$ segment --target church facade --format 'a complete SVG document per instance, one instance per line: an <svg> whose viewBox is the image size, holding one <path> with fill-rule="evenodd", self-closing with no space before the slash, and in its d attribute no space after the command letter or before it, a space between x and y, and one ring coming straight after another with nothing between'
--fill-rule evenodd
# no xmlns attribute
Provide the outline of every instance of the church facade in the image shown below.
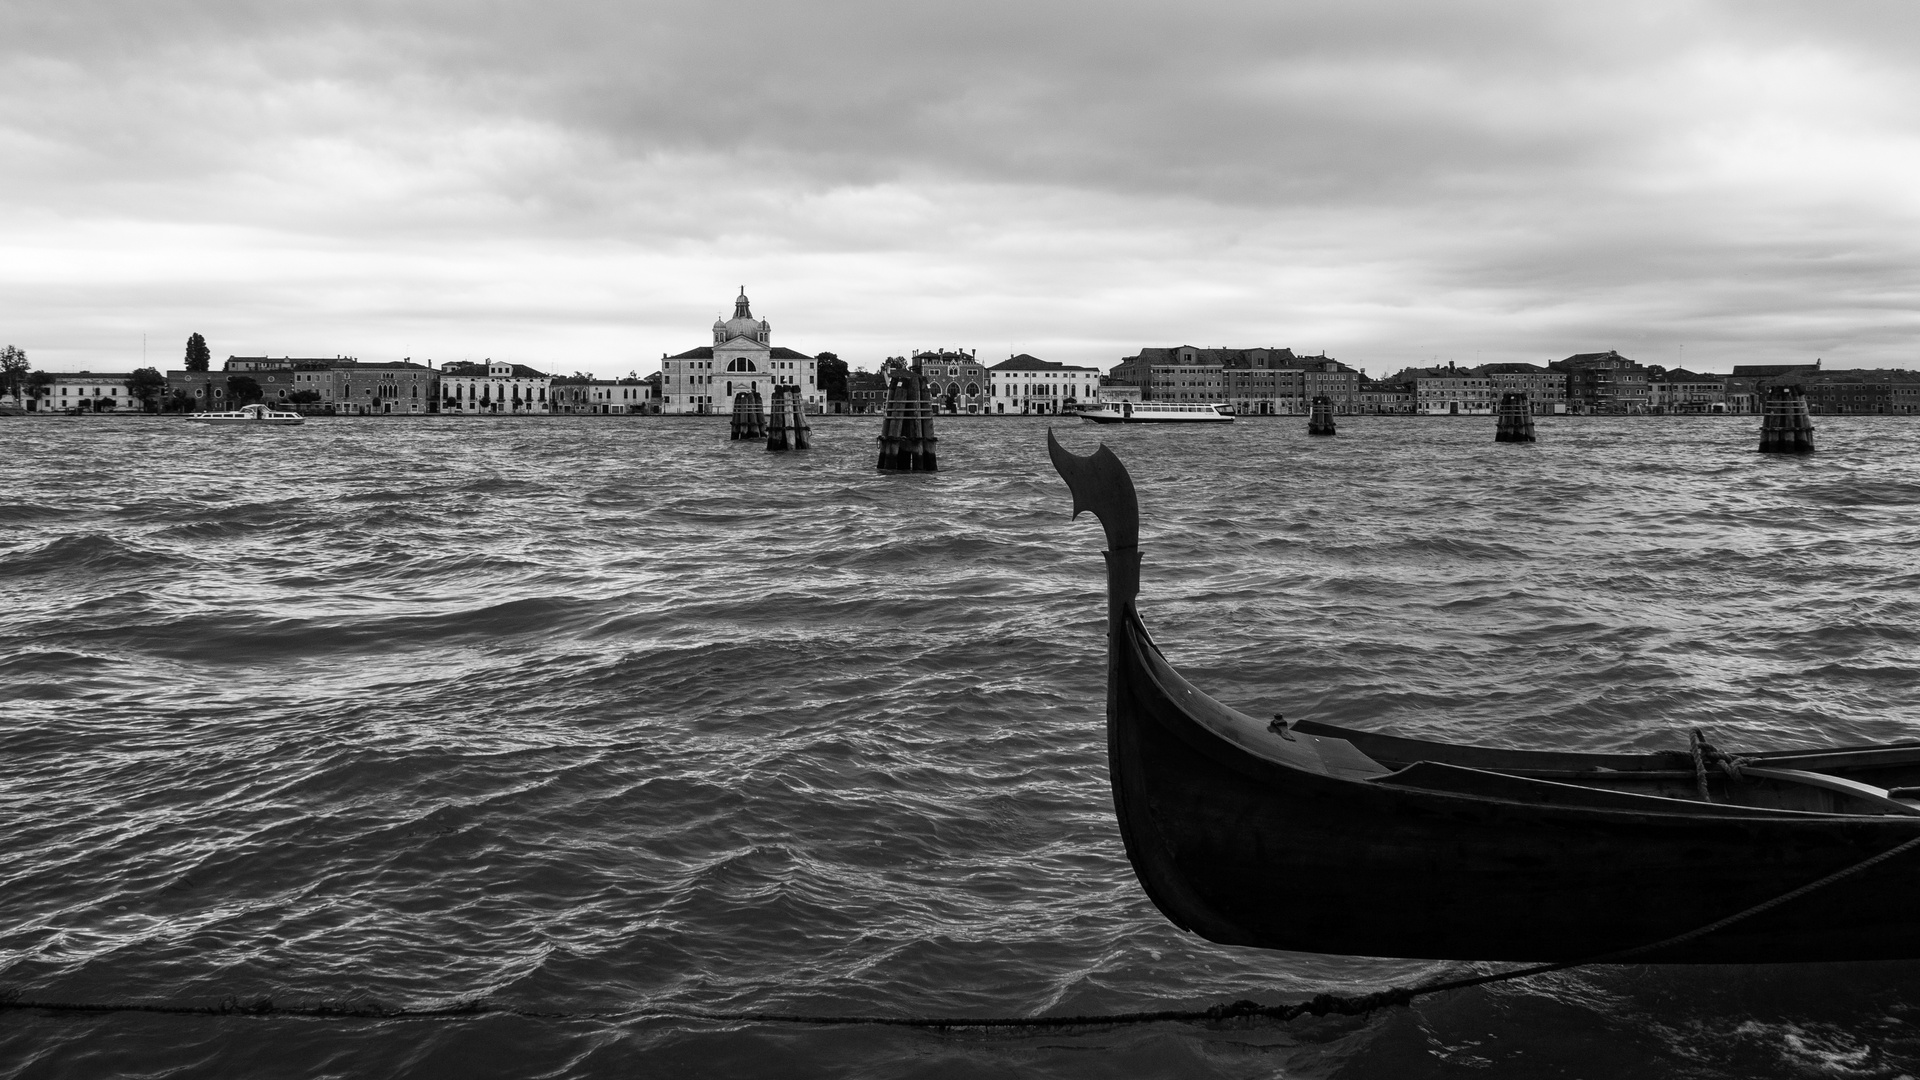
<svg viewBox="0 0 1920 1080"><path fill-rule="evenodd" d="M817 359L794 350L771 345L770 323L752 316L749 299L741 287L731 319L716 320L712 328L712 344L671 356L663 355L661 362L661 412L681 415L730 414L735 394L757 391L764 402L770 402L775 386L795 386L809 412L824 411L825 396L818 382Z"/></svg>

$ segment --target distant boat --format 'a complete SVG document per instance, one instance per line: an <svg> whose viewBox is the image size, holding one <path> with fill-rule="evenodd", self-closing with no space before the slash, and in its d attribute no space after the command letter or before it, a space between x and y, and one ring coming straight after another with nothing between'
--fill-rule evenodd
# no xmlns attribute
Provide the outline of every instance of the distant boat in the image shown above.
<svg viewBox="0 0 1920 1080"><path fill-rule="evenodd" d="M298 425L304 423L304 417L296 412L275 411L263 404L251 404L234 411L220 412L204 412L191 414L186 418L191 422L220 425Z"/></svg>
<svg viewBox="0 0 1920 1080"><path fill-rule="evenodd" d="M1633 754L1524 751L1418 741L1315 723L1259 719L1223 705L1183 678L1157 646L1136 610L1140 564L1137 498L1127 469L1107 447L1086 458L1064 451L1049 433L1049 455L1072 491L1074 511L1099 515L1108 540L1107 753L1116 814L1129 859L1145 892L1170 921L1217 943L1316 953L1463 960L1575 961L1636 950L1631 962L1746 963L1920 958L1920 798L1920 743L1778 751L1729 758L1699 740L1686 750Z"/></svg>
<svg viewBox="0 0 1920 1080"><path fill-rule="evenodd" d="M1079 411L1080 418L1100 424L1126 423L1160 423L1231 422L1234 418L1231 404L1182 404L1158 402L1102 402L1082 407Z"/></svg>

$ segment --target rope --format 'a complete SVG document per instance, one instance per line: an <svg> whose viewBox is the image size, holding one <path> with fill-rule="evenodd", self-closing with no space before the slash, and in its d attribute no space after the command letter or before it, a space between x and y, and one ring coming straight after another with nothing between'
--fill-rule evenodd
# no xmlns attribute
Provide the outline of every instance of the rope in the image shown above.
<svg viewBox="0 0 1920 1080"><path fill-rule="evenodd" d="M249 1004L230 996L212 1007L145 1003L29 1001L11 993L0 996L0 1011L36 1011L97 1014L123 1012L176 1015L303 1018L333 1020L467 1020L497 1015L541 1019L680 1019L719 1023L751 1023L826 1026L879 1026L927 1029L1046 1029L1112 1026L1160 1022L1207 1023L1246 1018L1288 1021L1304 1015L1365 1015L1383 1008L1409 1005L1414 998L1521 979L1595 964L1616 963L1683 944L1782 905L1919 847L1919 836L1820 879L1706 925L1648 944L1578 960L1545 963L1506 971L1395 988L1353 997L1324 993L1304 1001L1272 1006L1244 1000L1197 1010L1163 1010L1091 1015L1023 1017L906 1017L739 1012L667 1008L639 1008L615 1010L547 1011L496 1005L486 1001L468 1001L438 1008L418 1009L329 1005L282 1007L265 997Z"/></svg>
<svg viewBox="0 0 1920 1080"><path fill-rule="evenodd" d="M1706 776L1705 752L1708 746L1701 728L1693 728L1689 734L1689 749L1694 768L1698 794L1702 802L1712 803Z"/></svg>

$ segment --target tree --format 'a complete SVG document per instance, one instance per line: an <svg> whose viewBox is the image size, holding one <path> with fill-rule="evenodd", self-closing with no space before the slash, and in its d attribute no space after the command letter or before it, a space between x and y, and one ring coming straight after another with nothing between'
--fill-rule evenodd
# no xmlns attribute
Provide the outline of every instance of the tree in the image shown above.
<svg viewBox="0 0 1920 1080"><path fill-rule="evenodd" d="M192 372L208 372L211 356L210 349L201 334L194 332L187 341L185 356L185 370Z"/></svg>
<svg viewBox="0 0 1920 1080"><path fill-rule="evenodd" d="M6 345L0 352L0 395L9 396L18 396L23 382L26 378L30 369L26 353L14 345Z"/></svg>
<svg viewBox="0 0 1920 1080"><path fill-rule="evenodd" d="M848 364L832 352L822 352L817 355L819 385L828 401L848 401Z"/></svg>
<svg viewBox="0 0 1920 1080"><path fill-rule="evenodd" d="M254 379L245 375L234 375L227 378L226 389L229 402L242 405L259 401L263 396L263 391Z"/></svg>
<svg viewBox="0 0 1920 1080"><path fill-rule="evenodd" d="M183 412L190 411L192 406L192 398L185 389L176 389L166 397L163 407L166 412Z"/></svg>
<svg viewBox="0 0 1920 1080"><path fill-rule="evenodd" d="M135 369L125 383L130 395L141 403L143 410L150 412L157 411L157 400L167 386L167 380L157 369L150 367Z"/></svg>
<svg viewBox="0 0 1920 1080"><path fill-rule="evenodd" d="M27 377L26 382L29 398L36 399L49 395L49 389L55 380L52 373L44 371L33 371Z"/></svg>

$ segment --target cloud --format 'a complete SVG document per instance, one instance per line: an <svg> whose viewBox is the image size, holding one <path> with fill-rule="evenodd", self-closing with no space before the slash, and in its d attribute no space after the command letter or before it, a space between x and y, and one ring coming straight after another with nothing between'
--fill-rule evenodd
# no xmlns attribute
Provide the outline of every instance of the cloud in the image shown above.
<svg viewBox="0 0 1920 1080"><path fill-rule="evenodd" d="M14 4L0 19L0 57L15 76L0 97L0 217L16 256L0 274L1 330L43 364L120 366L139 327L169 340L203 330L219 351L514 358L619 373L704 339L706 323L744 281L782 342L864 361L936 344L1109 364L1143 344L1287 344L1383 369L1430 358L1535 360L1599 347L1707 366L1823 355L1829 364L1914 365L1919 143L1915 16L1903 5L1644 4L644 3L157 3Z"/></svg>

